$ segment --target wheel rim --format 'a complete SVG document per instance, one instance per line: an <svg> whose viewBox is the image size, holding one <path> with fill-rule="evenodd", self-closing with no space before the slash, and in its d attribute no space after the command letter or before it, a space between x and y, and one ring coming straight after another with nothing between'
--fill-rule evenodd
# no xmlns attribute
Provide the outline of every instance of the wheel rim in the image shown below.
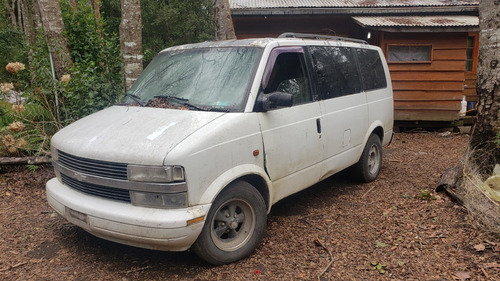
<svg viewBox="0 0 500 281"><path fill-rule="evenodd" d="M380 151L378 147L379 146L373 145L370 148L368 155L368 170L370 174L376 174L380 167Z"/></svg>
<svg viewBox="0 0 500 281"><path fill-rule="evenodd" d="M211 237L215 245L220 249L224 251L233 251L243 247L252 236L256 223L256 215L251 205L242 200L236 200L232 199L222 204L220 208L217 209L211 223Z"/></svg>

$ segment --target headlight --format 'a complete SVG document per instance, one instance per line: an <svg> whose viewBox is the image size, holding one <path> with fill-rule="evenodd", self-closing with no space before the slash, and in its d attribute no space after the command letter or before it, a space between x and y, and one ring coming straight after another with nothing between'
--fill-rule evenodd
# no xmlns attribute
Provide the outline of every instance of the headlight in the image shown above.
<svg viewBox="0 0 500 281"><path fill-rule="evenodd" d="M140 206L148 207L169 208L182 208L187 207L187 193L185 192L168 194L162 193L143 192L135 191L130 191L131 201L133 205Z"/></svg>
<svg viewBox="0 0 500 281"><path fill-rule="evenodd" d="M132 165L128 165L127 170L128 178L130 181L147 182L161 182L165 183L174 182L181 182L185 180L183 167L179 166L148 166Z"/></svg>

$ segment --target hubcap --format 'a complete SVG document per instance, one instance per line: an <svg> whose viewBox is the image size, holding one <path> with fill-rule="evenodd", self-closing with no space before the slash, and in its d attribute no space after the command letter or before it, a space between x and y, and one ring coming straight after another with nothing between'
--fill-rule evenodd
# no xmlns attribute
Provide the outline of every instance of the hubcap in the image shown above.
<svg viewBox="0 0 500 281"><path fill-rule="evenodd" d="M243 200L239 200L231 199L224 203L216 212L211 223L212 227L211 232L211 237L215 245L220 249L224 251L233 251L243 247L252 236L256 222L256 217L252 206Z"/></svg>
<svg viewBox="0 0 500 281"><path fill-rule="evenodd" d="M370 148L368 156L368 170L370 174L374 174L378 171L380 164L380 152L377 146L376 145L372 145Z"/></svg>

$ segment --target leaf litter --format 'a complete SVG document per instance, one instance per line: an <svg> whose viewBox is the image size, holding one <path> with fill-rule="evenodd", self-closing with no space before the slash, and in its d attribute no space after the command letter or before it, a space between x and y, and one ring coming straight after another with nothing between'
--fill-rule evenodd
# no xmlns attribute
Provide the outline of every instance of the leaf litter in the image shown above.
<svg viewBox="0 0 500 281"><path fill-rule="evenodd" d="M343 172L279 202L272 208L264 238L255 252L249 257L236 263L215 267L206 264L189 251L176 253L147 250L122 245L96 238L58 216L47 204L44 187L46 181L54 176L51 166L44 166L31 172L21 167L1 167L0 184L0 280L279 280L500 280L500 239L480 230L464 209L445 194L433 192L442 172L458 163L465 152L468 136L464 134L449 134L444 137L436 133L397 133L392 144L384 149L384 162L380 177L372 183L361 184L351 179L348 172Z"/></svg>

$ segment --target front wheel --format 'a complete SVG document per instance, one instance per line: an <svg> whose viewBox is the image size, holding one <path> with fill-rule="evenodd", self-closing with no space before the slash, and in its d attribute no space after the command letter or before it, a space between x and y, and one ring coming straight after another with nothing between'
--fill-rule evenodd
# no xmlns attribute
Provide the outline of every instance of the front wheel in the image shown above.
<svg viewBox="0 0 500 281"><path fill-rule="evenodd" d="M364 149L360 159L358 163L353 167L356 178L364 182L370 182L376 179L380 171L382 164L382 149L381 142L379 136L375 134L371 134Z"/></svg>
<svg viewBox="0 0 500 281"><path fill-rule="evenodd" d="M218 265L230 263L246 257L252 253L258 245L263 236L267 220L267 216L266 205L261 195L251 184L241 181L237 181L225 188L214 201L206 218L205 224L200 235L192 247L192 250L200 257L211 264Z"/></svg>

